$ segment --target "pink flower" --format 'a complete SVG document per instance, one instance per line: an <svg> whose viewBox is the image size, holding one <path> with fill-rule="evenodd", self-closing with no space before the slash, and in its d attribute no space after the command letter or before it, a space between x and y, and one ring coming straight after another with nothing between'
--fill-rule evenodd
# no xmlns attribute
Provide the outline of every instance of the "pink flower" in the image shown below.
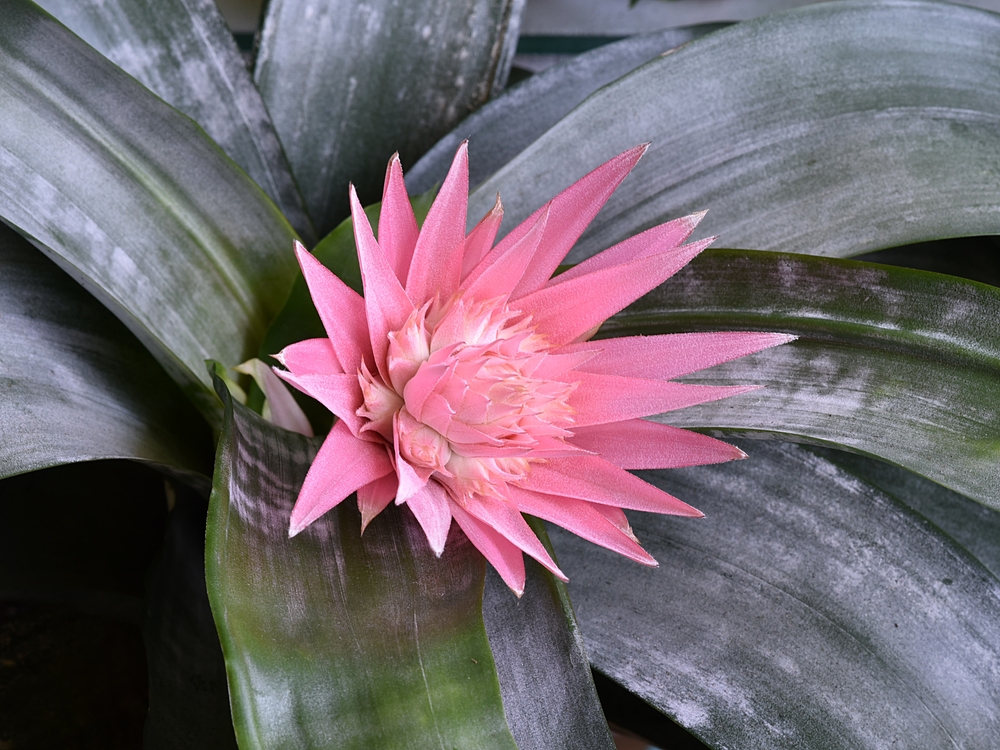
<svg viewBox="0 0 1000 750"><path fill-rule="evenodd" d="M463 143L421 230L417 228L396 156L388 166L377 241L351 187L351 208L365 295L361 298L296 243L298 260L329 338L296 342L277 355L280 376L330 409L338 418L309 471L291 515L290 536L298 533L356 490L364 527L392 501L409 506L436 554L441 555L453 519L517 595L523 593L524 551L565 581L565 577L524 520L522 512L554 522L587 539L647 565L657 565L635 539L622 508L698 517L702 513L626 471L696 465L745 457L740 450L714 439L643 419L648 416L749 391L752 386L712 387L669 382L673 378L791 340L791 336L761 333L682 334L586 341L603 321L667 279L710 243L711 239L682 245L704 214L696 214L649 229L550 279L583 230L647 149L642 145L619 155L568 188L493 246L502 215L500 202L465 236L468 189L467 147Z"/></svg>

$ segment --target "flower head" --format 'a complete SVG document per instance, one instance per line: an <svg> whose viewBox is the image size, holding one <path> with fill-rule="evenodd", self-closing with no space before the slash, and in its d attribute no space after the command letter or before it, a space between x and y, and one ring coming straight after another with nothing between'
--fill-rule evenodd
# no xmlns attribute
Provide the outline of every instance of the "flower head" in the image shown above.
<svg viewBox="0 0 1000 750"><path fill-rule="evenodd" d="M646 150L644 145L619 155L574 184L493 245L503 215L500 201L467 236L468 164L463 143L422 228L418 229L404 186L398 158L392 157L387 172L377 241L352 187L351 206L364 290L360 297L297 243L298 260L329 338L308 340L287 347L276 357L286 369L276 371L288 382L321 402L338 417L307 475L291 517L290 534L295 534L356 491L364 527L392 501L409 506L436 554L442 553L453 519L518 595L524 587L523 551L566 580L520 514L536 515L646 565L657 564L636 541L622 508L699 517L699 511L629 473L629 469L670 468L743 458L740 450L714 439L643 419L648 416L753 390L748 386L712 387L674 383L670 379L790 340L790 336L761 333L680 334L587 341L603 321L667 279L712 241L683 244L703 214L688 216L643 232L552 278L554 272L587 225Z"/></svg>

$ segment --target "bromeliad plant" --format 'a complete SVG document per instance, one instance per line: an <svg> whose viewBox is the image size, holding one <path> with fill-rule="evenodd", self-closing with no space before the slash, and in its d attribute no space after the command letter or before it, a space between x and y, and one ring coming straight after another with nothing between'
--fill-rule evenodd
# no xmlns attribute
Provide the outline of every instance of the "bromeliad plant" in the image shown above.
<svg viewBox="0 0 1000 750"><path fill-rule="evenodd" d="M515 40L519 4L271 0L251 77L211 2L7 0L0 15L0 373L5 387L2 475L117 457L157 466L169 475L170 529L145 616L151 691L145 743L150 747L613 747L588 665L594 668L608 717L667 744L675 721L710 747L994 747L1000 739L1000 554L995 486L1000 420L1000 292L991 283L838 258L869 252L912 265L985 274L977 245L885 247L997 232L1000 18L942 2L825 3L719 30L665 56L678 31L631 37L583 55L499 95ZM264 395L226 369L280 352L281 375L338 416L332 427L315 404L282 402L260 363L241 367L264 383ZM5 544L3 591L31 595L39 566L30 549ZM740 455L703 434L772 438L827 447L742 443L751 459L709 467L648 471ZM707 250L661 284L707 243L681 245L697 221L661 222L709 207L699 229L750 250ZM384 162L397 147L414 195L442 184L432 208L427 194L406 200L398 161L391 161L382 205L345 199L352 180L363 200L375 200ZM57 527L58 496L19 496L23 485L6 479L4 513L40 505ZM551 545L538 516L646 561L628 522L660 569L607 553L553 526ZM625 519L634 492L650 509L684 509L667 492L697 504L701 520L644 514ZM204 567L199 537L205 528L188 488L207 494L211 482ZM680 394L732 396L640 420L678 405ZM638 698L660 718L636 724ZM46 595L75 573L53 569Z"/></svg>

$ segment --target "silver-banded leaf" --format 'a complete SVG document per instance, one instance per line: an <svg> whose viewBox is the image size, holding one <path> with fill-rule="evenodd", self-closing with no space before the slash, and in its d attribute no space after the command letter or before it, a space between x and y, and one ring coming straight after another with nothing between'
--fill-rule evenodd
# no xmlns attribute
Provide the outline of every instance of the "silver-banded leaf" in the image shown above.
<svg viewBox="0 0 1000 750"><path fill-rule="evenodd" d="M223 387L220 393L228 405L220 443L208 524L206 562L209 596L225 654L236 735L241 748L418 748L463 747L516 749L506 722L481 610L485 561L455 527L441 559L435 557L409 509L390 506L360 535L360 515L350 499L289 540L287 518L319 442L275 427L229 398Z"/></svg>
<svg viewBox="0 0 1000 750"><path fill-rule="evenodd" d="M129 0L39 0L37 4L52 14L84 40L171 105L193 119L270 196L309 246L316 238L270 118L234 40L214 0L158 0L146 4Z"/></svg>
<svg viewBox="0 0 1000 750"><path fill-rule="evenodd" d="M469 162L471 187L476 187L511 160L592 93L667 51L721 27L721 25L707 25L639 35L600 47L546 70L507 90L466 118L406 172L406 183L411 192L422 192L443 181L458 145L464 140L470 140Z"/></svg>
<svg viewBox="0 0 1000 750"><path fill-rule="evenodd" d="M261 34L255 76L320 237L333 229L348 214L348 183L354 182L364 204L380 198L385 165L393 152L399 151L404 164L411 164L466 115L502 88L509 68L524 0L477 0L473 2L380 0L360 4L349 0L272 0L268 6Z"/></svg>
<svg viewBox="0 0 1000 750"><path fill-rule="evenodd" d="M1000 150L1000 16L960 6L916 0L823 3L739 24L694 41L598 91L474 192L469 217L483 216L500 190L506 210L505 227L512 227L552 196L607 159L639 143L652 141L651 149L581 239L570 258L578 260L652 225L693 211L711 209L698 231L720 235L728 246L842 256L933 238L994 233L1000 228Z"/></svg>
<svg viewBox="0 0 1000 750"><path fill-rule="evenodd" d="M14 231L0 223L0 387L0 478L60 464L110 458L125 458L165 467L205 486L211 470L211 442L206 426L178 389L136 339L108 311Z"/></svg>
<svg viewBox="0 0 1000 750"><path fill-rule="evenodd" d="M696 520L639 514L631 518L636 535L661 564L657 569L644 568L553 528L551 534L569 583L592 665L672 717L712 747L818 749L901 747L932 750L945 747L990 748L1000 743L1000 645L1000 581L926 519L821 458L793 445L748 444L749 459L734 464L641 474L646 479L703 509L707 518Z"/></svg>
<svg viewBox="0 0 1000 750"><path fill-rule="evenodd" d="M762 390L669 413L662 419L677 426L700 429L715 434L772 437L825 444L879 457L907 468L992 507L1000 506L1000 288L927 272L850 261L750 251L708 250L673 278L604 325L602 336L694 330L777 330L801 335L798 341L685 377L685 381L709 384L747 383L765 385Z"/></svg>
<svg viewBox="0 0 1000 750"><path fill-rule="evenodd" d="M508 724L520 750L613 750L615 745L597 695L579 627L566 586L534 561L526 558L526 583L524 595L518 600L492 568L488 568L483 603L483 615L496 665ZM552 549L542 521L528 517L529 523L551 553Z"/></svg>
<svg viewBox="0 0 1000 750"><path fill-rule="evenodd" d="M7 0L0 21L0 179L0 217L27 236L123 320L207 416L218 414L218 402L210 390L203 362L210 356L233 365L253 355L273 315L279 310L294 278L293 231L270 200L191 120L173 110L28 0Z"/></svg>

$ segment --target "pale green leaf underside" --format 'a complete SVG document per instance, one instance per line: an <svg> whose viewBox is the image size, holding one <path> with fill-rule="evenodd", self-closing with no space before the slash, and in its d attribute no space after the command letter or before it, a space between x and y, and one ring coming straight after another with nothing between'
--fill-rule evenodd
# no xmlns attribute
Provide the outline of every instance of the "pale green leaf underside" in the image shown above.
<svg viewBox="0 0 1000 750"><path fill-rule="evenodd" d="M702 509L707 517L697 520L634 513L631 518L636 535L661 564L658 569L643 568L555 528L552 532L593 665L689 729L713 747L768 749L901 747L932 750L955 747L990 748L1000 744L1000 719L994 709L1000 700L1000 582L926 519L803 448L746 442L750 458L738 463L663 472L643 472L642 476Z"/></svg>
<svg viewBox="0 0 1000 750"><path fill-rule="evenodd" d="M665 422L718 434L769 437L827 444L883 458L932 479L997 509L1000 504L1000 289L933 273L849 261L750 251L708 250L673 278L608 322L601 332L607 336L689 330L779 330L802 336L798 341L686 377L685 381L710 384L747 383L765 385L763 389L733 398L672 412L662 417Z"/></svg>
<svg viewBox="0 0 1000 750"><path fill-rule="evenodd" d="M0 217L26 235L121 318L207 415L218 408L202 363L210 356L233 365L253 355L270 320L283 303L295 273L291 228L263 192L187 118L177 113L27 0L8 0L0 17L0 165Z"/></svg>
<svg viewBox="0 0 1000 750"><path fill-rule="evenodd" d="M0 478L60 464L111 458L128 458L164 467L207 483L211 454L210 437L202 420L158 365L117 319L14 231L0 223L0 426Z"/></svg>
<svg viewBox="0 0 1000 750"><path fill-rule="evenodd" d="M270 118L234 40L214 0L159 0L143 3L132 0L39 0L38 5L51 13L75 33L170 104L196 121L206 132L259 185L280 208L308 245L316 240Z"/></svg>
<svg viewBox="0 0 1000 750"><path fill-rule="evenodd" d="M348 182L356 184L364 204L380 198L385 165L396 150L406 165L414 162L441 136L503 85L523 0L477 0L461 3L445 0L415 3L408 0L376 0L362 4L348 0L274 0L268 5L254 74L320 237L330 231L348 214Z"/></svg>
<svg viewBox="0 0 1000 750"><path fill-rule="evenodd" d="M698 231L719 235L728 246L839 256L939 237L995 233L1000 229L1000 76L1000 17L978 10L942 3L888 0L881 2L825 3L743 23L701 38L598 91L474 192L469 217L475 221L489 209L499 189L505 203L508 229L589 170L627 148L651 140L651 149L580 240L571 258L578 260L661 221L702 209L711 211Z"/></svg>
<svg viewBox="0 0 1000 750"><path fill-rule="evenodd" d="M360 535L360 516L352 499L340 505L293 539L288 538L289 511L319 443L268 424L241 405L228 413L219 447L207 538L206 569L210 598L226 657L235 727L241 748L506 748L516 748L506 724L494 666L481 613L484 560L455 527L442 558L436 559L409 509L390 506Z"/></svg>

